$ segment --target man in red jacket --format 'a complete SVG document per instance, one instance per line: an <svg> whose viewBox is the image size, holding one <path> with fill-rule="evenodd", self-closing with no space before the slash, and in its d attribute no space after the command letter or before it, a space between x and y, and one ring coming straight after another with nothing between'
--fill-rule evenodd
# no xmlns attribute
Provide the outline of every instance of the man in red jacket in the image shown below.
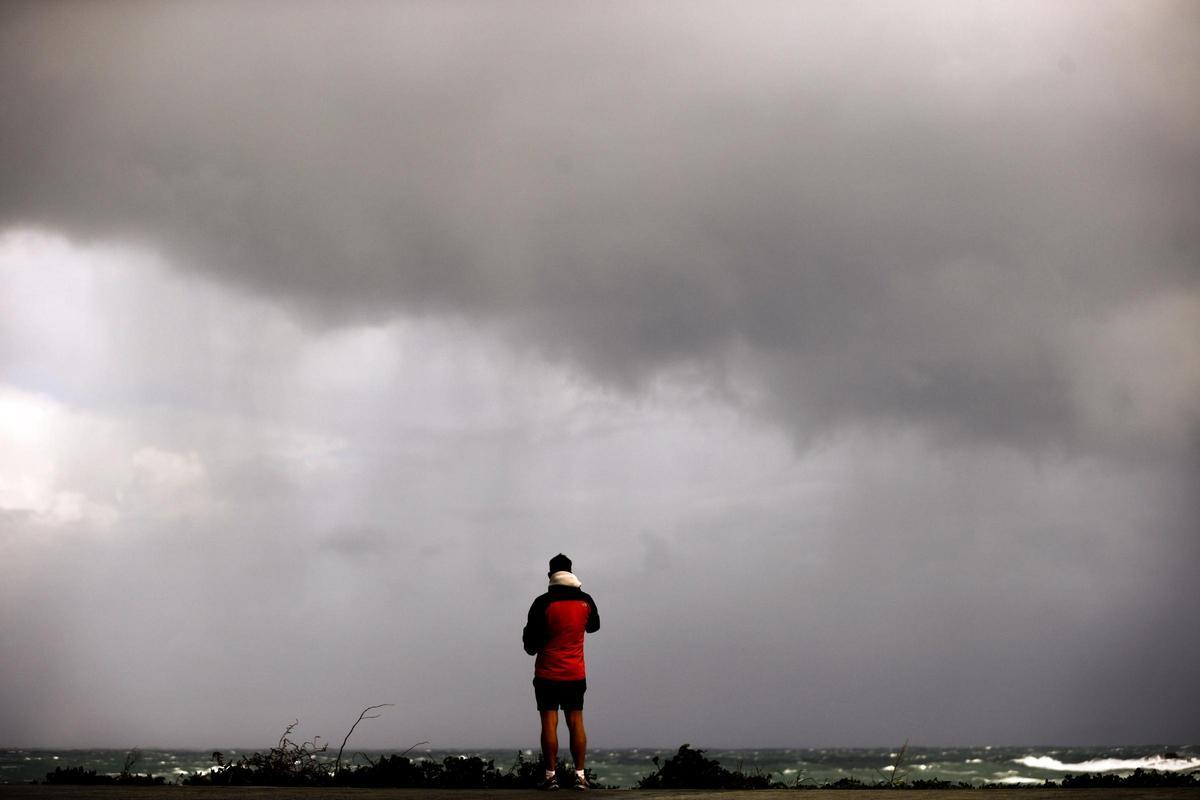
<svg viewBox="0 0 1200 800"><path fill-rule="evenodd" d="M549 561L549 590L536 598L530 608L523 634L524 649L530 655L536 655L533 684L541 722L541 742L545 771L545 778L538 788L552 790L559 789L556 777L558 742L557 736L558 708L563 709L570 738L570 747L575 767L574 789L588 789L584 771L587 739L583 719L583 696L586 690L586 669L584 657L584 633L595 633L600 625L598 611L592 598L580 589L580 582L572 572L572 561L561 552Z"/></svg>

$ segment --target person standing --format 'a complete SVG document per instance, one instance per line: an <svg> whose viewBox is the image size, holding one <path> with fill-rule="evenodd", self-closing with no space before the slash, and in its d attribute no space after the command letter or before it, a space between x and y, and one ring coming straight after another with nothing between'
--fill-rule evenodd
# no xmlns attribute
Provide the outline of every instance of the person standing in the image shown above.
<svg viewBox="0 0 1200 800"><path fill-rule="evenodd" d="M586 668L584 656L584 633L595 633L601 627L598 612L592 597L580 589L581 583L572 571L572 561L560 552L549 561L549 589L532 602L522 637L526 654L536 655L533 683L541 724L541 743L545 776L538 789L553 790L560 788L556 778L558 745L557 732L559 707L563 710L570 739L570 746L575 768L574 789L588 789L585 768L587 738L583 718L583 697L586 690Z"/></svg>

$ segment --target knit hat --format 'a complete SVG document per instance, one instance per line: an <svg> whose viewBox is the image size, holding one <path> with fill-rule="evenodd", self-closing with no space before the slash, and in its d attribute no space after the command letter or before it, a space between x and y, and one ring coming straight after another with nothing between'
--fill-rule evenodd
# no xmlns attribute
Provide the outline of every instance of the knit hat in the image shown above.
<svg viewBox="0 0 1200 800"><path fill-rule="evenodd" d="M549 561L549 569L550 573L562 571L572 572L572 562L570 558L560 552Z"/></svg>

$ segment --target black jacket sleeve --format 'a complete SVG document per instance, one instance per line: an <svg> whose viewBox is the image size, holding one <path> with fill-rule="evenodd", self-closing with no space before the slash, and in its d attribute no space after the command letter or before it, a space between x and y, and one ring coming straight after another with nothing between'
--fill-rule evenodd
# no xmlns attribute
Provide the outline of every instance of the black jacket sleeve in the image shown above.
<svg viewBox="0 0 1200 800"><path fill-rule="evenodd" d="M600 620L597 607L593 599L590 595L585 595L590 608L589 617L585 629L587 633L594 633L598 631L600 627Z"/></svg>
<svg viewBox="0 0 1200 800"><path fill-rule="evenodd" d="M546 637L545 622L545 604L542 597L538 597L532 604L529 610L526 625L523 630L522 639L525 652L529 655L536 655L543 645Z"/></svg>

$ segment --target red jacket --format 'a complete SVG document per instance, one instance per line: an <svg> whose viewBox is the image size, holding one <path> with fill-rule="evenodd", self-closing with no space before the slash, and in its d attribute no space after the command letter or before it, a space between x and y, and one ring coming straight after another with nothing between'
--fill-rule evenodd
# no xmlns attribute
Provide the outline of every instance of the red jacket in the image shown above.
<svg viewBox="0 0 1200 800"><path fill-rule="evenodd" d="M584 634L597 632L600 625L598 611L592 598L577 587L553 584L546 593L535 599L529 610L528 620L523 632L523 646L528 654L537 656L535 663L535 677L560 681L585 680Z"/></svg>

